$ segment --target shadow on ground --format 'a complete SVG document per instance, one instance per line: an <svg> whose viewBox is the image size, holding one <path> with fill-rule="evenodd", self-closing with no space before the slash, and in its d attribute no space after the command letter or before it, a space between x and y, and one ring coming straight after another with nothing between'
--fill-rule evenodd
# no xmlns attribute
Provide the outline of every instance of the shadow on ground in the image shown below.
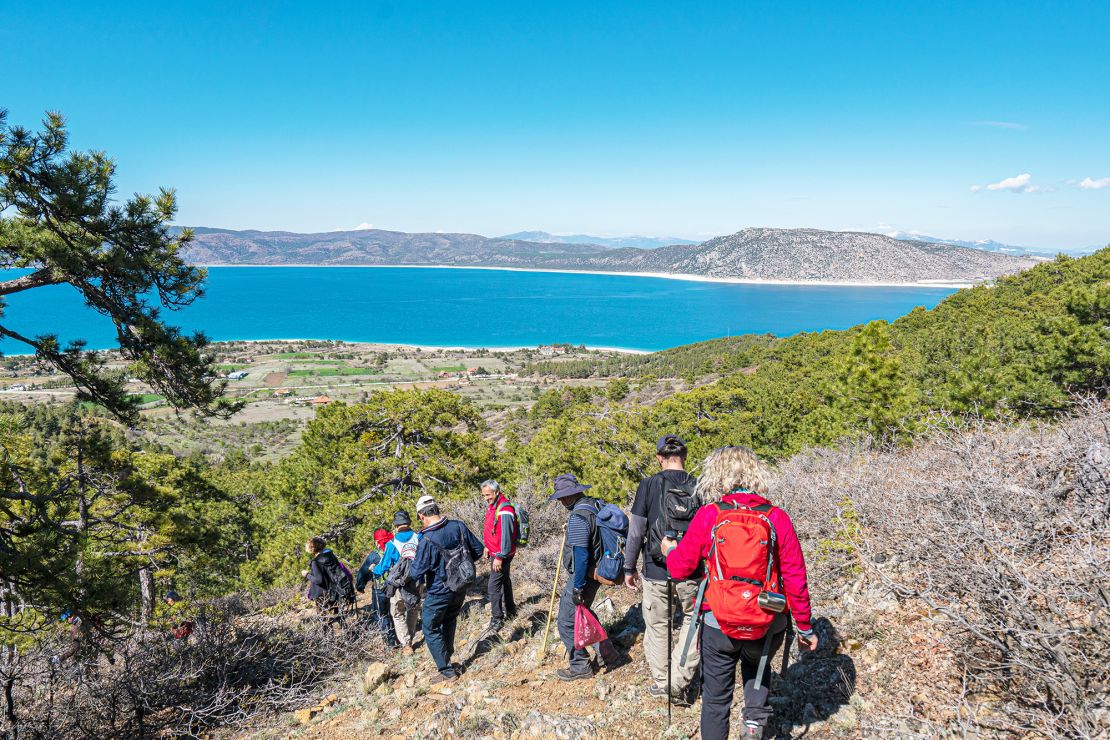
<svg viewBox="0 0 1110 740"><path fill-rule="evenodd" d="M801 738L807 735L812 724L828 720L848 703L856 685L856 668L851 656L836 653L842 639L833 623L826 618L819 618L813 622L821 643L816 651L799 655L795 644L792 648L790 665L785 670L772 677L771 703L775 711L767 736L775 738Z"/></svg>

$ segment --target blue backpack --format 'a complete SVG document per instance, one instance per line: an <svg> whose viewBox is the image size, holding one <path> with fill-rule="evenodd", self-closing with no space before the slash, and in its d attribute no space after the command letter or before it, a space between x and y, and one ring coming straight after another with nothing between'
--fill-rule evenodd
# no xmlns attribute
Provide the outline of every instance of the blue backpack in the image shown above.
<svg viewBox="0 0 1110 740"><path fill-rule="evenodd" d="M628 532L629 520L623 511L614 504L604 504L594 518L595 530L599 536L600 551L595 547L595 580L607 585L616 585L624 580L624 549Z"/></svg>

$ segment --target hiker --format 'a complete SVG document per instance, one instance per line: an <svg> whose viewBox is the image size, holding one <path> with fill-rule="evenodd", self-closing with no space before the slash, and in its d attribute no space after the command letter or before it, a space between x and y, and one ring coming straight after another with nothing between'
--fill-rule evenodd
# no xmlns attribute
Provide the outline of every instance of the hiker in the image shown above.
<svg viewBox="0 0 1110 740"><path fill-rule="evenodd" d="M799 646L804 652L816 649L818 641L812 627L806 571L803 555L790 516L767 500L766 470L753 451L743 447L725 447L714 450L706 459L696 492L704 503L680 542L665 537L662 544L670 577L686 580L704 563L708 564L707 588L700 612L702 630L700 642L702 683L701 737L708 740L728 737L737 662L741 670L744 698L742 738L760 738L772 712L768 703L768 657L782 646L791 616L797 626Z"/></svg>
<svg viewBox="0 0 1110 740"><path fill-rule="evenodd" d="M349 571L328 547L322 537L313 537L306 541L305 550L312 558L308 569L302 571L302 575L309 583L308 598L315 602L319 611L329 613L335 616L339 615L342 607L352 605L355 601L353 580Z"/></svg>
<svg viewBox="0 0 1110 740"><path fill-rule="evenodd" d="M516 510L503 494L497 480L487 480L481 484L480 492L487 505L483 531L484 555L489 561L488 597L491 605L491 620L487 629L492 632L500 630L505 620L516 617L516 605L514 599L510 571L513 558L516 552L517 529L516 522Z"/></svg>
<svg viewBox="0 0 1110 740"><path fill-rule="evenodd" d="M394 514L393 521L395 532L393 537L384 548L382 560L371 569L375 577L385 577L384 589L389 601L389 608L397 638L403 652L407 655L413 654L412 643L415 635L420 603L419 585L411 576L411 568L417 553L421 537L411 529L411 518L408 512L401 510Z"/></svg>
<svg viewBox="0 0 1110 740"><path fill-rule="evenodd" d="M602 503L583 494L592 486L580 483L573 474L563 474L556 477L550 501L558 501L569 511L566 529L566 538L562 556L564 566L571 575L560 600L558 616L558 630L569 655L569 665L555 674L561 680L570 681L592 677L597 667L591 662L588 650L575 648L574 639L576 606L583 605L590 610L601 583L591 576L598 563L601 548L596 518ZM598 651L607 671L613 670L624 662L608 638L598 644Z"/></svg>
<svg viewBox="0 0 1110 740"><path fill-rule="evenodd" d="M383 552L394 535L386 529L376 529L372 535L377 548L367 554L355 577L355 590L364 594L366 585L371 585L371 612L376 627L382 634L387 646L392 650L400 647L395 630L389 600L384 594L380 579L373 575L372 568L381 561Z"/></svg>
<svg viewBox="0 0 1110 740"><path fill-rule="evenodd" d="M669 531L674 535L685 532L699 505L694 491L698 480L684 471L688 448L678 436L670 434L658 439L655 457L662 471L641 481L632 506L624 564L624 583L630 590L638 590L637 562L643 549L642 609L645 626L644 653L653 681L647 692L654 697L667 697L667 690L678 704L690 704L692 698L688 694L697 671L698 657L695 651L687 657L684 666L680 665L686 634L694 620L694 606L699 580L693 577L671 582L659 544ZM669 639L673 624L673 603L678 603L683 616L677 642ZM671 667L668 687L668 652L670 648Z"/></svg>
<svg viewBox="0 0 1110 740"><path fill-rule="evenodd" d="M481 557L483 550L481 542L461 521L445 519L433 496L425 495L417 501L417 512L423 526L415 559L411 565L410 576L413 581L427 585L422 614L422 626L425 642L439 672L439 676L433 683L455 679L463 673L464 667L452 661L457 620L466 596L466 587L474 581L474 562Z"/></svg>

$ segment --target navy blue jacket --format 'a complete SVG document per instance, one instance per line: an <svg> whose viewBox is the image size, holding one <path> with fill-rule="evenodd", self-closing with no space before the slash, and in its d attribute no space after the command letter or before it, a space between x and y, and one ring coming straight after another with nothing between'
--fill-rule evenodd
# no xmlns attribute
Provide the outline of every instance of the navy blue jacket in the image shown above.
<svg viewBox="0 0 1110 740"><path fill-rule="evenodd" d="M435 524L425 528L420 533L421 537L415 558L411 566L410 575L412 581L418 583L423 579L426 585L426 593L443 595L452 593L446 586L443 551L458 547L461 542L465 545L473 561L479 560L483 552L483 544L461 521L444 519Z"/></svg>
<svg viewBox="0 0 1110 740"><path fill-rule="evenodd" d="M358 571L355 580L355 588L359 593L363 593L366 585L372 582L374 577L372 573L372 569L381 559L381 555L376 551L372 551L367 556Z"/></svg>

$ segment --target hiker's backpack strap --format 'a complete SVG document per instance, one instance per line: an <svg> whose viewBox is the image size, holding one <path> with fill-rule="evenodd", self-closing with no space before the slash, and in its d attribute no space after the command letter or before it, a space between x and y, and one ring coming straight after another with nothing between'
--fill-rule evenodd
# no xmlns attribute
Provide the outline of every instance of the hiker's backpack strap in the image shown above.
<svg viewBox="0 0 1110 740"><path fill-rule="evenodd" d="M775 555L777 548L777 531L769 515L777 508L772 504L766 503L755 506L749 507L752 511L762 514L770 529L771 542L769 549L769 559L768 563L766 583L771 585L773 572L777 572L779 576L776 587L780 593L783 589L783 585L781 577L781 569L775 569Z"/></svg>
<svg viewBox="0 0 1110 740"><path fill-rule="evenodd" d="M576 516L586 522L589 530L590 552L590 557L594 562L595 568L597 562L599 562L604 553L604 545L601 540L601 537L596 520L599 510L591 507L587 507L583 509L572 509L570 516ZM570 562L573 563L573 548L570 548Z"/></svg>

